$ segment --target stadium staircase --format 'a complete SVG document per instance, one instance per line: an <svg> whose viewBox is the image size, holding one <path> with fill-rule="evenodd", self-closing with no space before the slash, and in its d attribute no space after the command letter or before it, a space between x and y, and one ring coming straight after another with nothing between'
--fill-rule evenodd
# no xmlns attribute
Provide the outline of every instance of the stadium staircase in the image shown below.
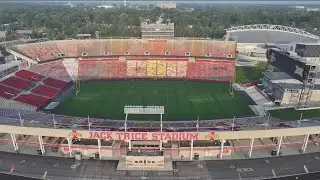
<svg viewBox="0 0 320 180"><path fill-rule="evenodd" d="M78 60L75 58L67 58L69 59L65 59L63 62L64 65L69 75L74 82L78 77Z"/></svg>
<svg viewBox="0 0 320 180"><path fill-rule="evenodd" d="M33 72L37 74L40 74L44 76L49 77L63 81L69 82L69 81L73 79L71 78L70 74L65 66L63 61L60 60L56 61L55 61L42 64L41 63L34 66L31 66L28 70ZM78 64L72 64L75 66Z"/></svg>

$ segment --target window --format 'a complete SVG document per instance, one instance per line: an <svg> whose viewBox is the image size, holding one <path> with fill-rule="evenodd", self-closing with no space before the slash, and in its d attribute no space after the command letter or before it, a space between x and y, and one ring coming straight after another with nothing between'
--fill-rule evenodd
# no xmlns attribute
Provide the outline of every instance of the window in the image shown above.
<svg viewBox="0 0 320 180"><path fill-rule="evenodd" d="M104 55L107 56L110 54L108 52L104 52Z"/></svg>
<svg viewBox="0 0 320 180"><path fill-rule="evenodd" d="M148 161L146 162L150 164L151 162L152 161Z"/></svg>
<svg viewBox="0 0 320 180"><path fill-rule="evenodd" d="M138 162L139 161L135 161L136 165Z"/></svg>
<svg viewBox="0 0 320 180"><path fill-rule="evenodd" d="M165 55L168 56L170 55L170 52L165 52Z"/></svg>
<svg viewBox="0 0 320 180"><path fill-rule="evenodd" d="M232 58L232 56L233 55L229 54L228 53L227 58Z"/></svg>
<svg viewBox="0 0 320 180"><path fill-rule="evenodd" d="M211 53L206 53L205 57L206 56L207 57L211 57Z"/></svg>
<svg viewBox="0 0 320 180"><path fill-rule="evenodd" d="M153 165L155 162L156 161L152 161Z"/></svg>
<svg viewBox="0 0 320 180"><path fill-rule="evenodd" d="M145 55L150 55L150 53L151 52L147 51L146 50Z"/></svg>
<svg viewBox="0 0 320 180"><path fill-rule="evenodd" d="M143 161L139 161L139 163L143 163Z"/></svg>
<svg viewBox="0 0 320 180"><path fill-rule="evenodd" d="M189 52L185 52L185 56L190 56L190 53Z"/></svg>
<svg viewBox="0 0 320 180"><path fill-rule="evenodd" d="M130 54L127 50L125 53L125 55L129 55Z"/></svg>
<svg viewBox="0 0 320 180"><path fill-rule="evenodd" d="M88 53L84 52L83 51L82 56L87 56L87 54Z"/></svg>

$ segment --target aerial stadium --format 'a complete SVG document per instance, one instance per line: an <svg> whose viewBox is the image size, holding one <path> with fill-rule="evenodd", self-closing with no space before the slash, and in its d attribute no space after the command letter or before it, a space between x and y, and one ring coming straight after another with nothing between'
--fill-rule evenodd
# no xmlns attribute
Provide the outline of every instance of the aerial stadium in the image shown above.
<svg viewBox="0 0 320 180"><path fill-rule="evenodd" d="M109 165L109 176L130 171L141 171L143 176L148 176L148 172L158 171L164 175L160 178L167 179L172 176L191 177L198 176L210 178L210 173L200 173L188 172L180 161L194 162L201 160L259 158L262 151L269 157L280 155L320 151L318 146L320 130L318 121L280 122L261 116L257 116L246 100L234 89L237 42L231 41L164 39L95 39L93 40L65 40L16 45L9 48L9 52L14 55L16 65L3 72L0 84L1 122L0 128L1 136L0 141L3 151L44 156L66 157L75 159L114 160ZM198 163L197 168L205 166Z"/></svg>

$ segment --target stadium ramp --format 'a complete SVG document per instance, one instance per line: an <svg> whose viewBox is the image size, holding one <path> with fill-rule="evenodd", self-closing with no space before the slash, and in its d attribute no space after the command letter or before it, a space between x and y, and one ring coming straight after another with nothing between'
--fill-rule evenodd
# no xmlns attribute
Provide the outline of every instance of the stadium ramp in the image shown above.
<svg viewBox="0 0 320 180"><path fill-rule="evenodd" d="M78 60L75 58L67 58L65 59L64 59L63 63L72 80L75 81L77 79L78 75L78 66L79 68Z"/></svg>

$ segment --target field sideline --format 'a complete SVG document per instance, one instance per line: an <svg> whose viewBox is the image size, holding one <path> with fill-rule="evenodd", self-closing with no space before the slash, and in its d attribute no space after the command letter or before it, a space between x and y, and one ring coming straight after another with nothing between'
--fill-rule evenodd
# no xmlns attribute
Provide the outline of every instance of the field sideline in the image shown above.
<svg viewBox="0 0 320 180"><path fill-rule="evenodd" d="M198 115L202 119L230 118L234 116L238 117L245 116L251 116L253 113L244 100L236 94L233 98L229 92L229 84L212 83L204 82L176 81L155 81L129 80L127 81L115 81L93 82L81 82L80 87L80 93L76 96L68 97L55 109L55 113L76 116L89 117L94 117L116 119L124 119L123 107L126 105L161 105L165 106L165 114L162 120L196 120ZM151 115L131 115L128 119L141 120L160 120L159 116Z"/></svg>

